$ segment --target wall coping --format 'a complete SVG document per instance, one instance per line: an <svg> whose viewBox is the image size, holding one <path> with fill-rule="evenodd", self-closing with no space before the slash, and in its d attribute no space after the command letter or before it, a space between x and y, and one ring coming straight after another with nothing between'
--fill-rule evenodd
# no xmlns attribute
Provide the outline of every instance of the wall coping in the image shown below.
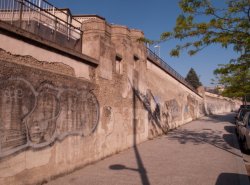
<svg viewBox="0 0 250 185"><path fill-rule="evenodd" d="M89 18L95 18L100 19L105 21L106 19L103 17L96 14L75 14L71 17L78 18L82 18L80 17Z"/></svg>
<svg viewBox="0 0 250 185"><path fill-rule="evenodd" d="M231 98L226 97L216 94L215 94L208 92L205 91L205 95L208 96L215 98L223 99L233 101Z"/></svg>
<svg viewBox="0 0 250 185"><path fill-rule="evenodd" d="M112 36L110 37L114 37L117 35L128 36L126 37L133 38L139 38L144 36L144 32L142 30L131 28L125 25L122 25L110 23L107 22L106 19L98 15L73 15L73 17L78 18L90 18L83 21L82 22L82 29L85 33L91 31L87 29L87 30L84 29L85 25L83 24L103 24L102 27L95 27L94 31L98 30L104 32L106 32Z"/></svg>

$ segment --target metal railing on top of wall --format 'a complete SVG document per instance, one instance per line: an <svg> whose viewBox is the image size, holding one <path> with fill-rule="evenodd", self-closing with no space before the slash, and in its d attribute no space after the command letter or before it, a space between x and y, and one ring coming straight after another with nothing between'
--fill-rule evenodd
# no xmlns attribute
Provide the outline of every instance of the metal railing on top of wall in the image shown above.
<svg viewBox="0 0 250 185"><path fill-rule="evenodd" d="M187 82L184 77L183 77L170 66L162 59L156 54L148 48L147 49L147 54L149 57L150 58L159 65L168 73L173 77L183 84L196 93L198 93L196 89Z"/></svg>
<svg viewBox="0 0 250 185"><path fill-rule="evenodd" d="M0 20L21 28L39 35L41 32L37 31L40 25L46 27L46 30L51 30L51 33L56 32L67 37L68 39L75 40L82 40L82 32L80 29L82 23L75 19L67 12L57 8L51 4L44 0L0 0ZM32 24L36 23L37 27L30 29Z"/></svg>

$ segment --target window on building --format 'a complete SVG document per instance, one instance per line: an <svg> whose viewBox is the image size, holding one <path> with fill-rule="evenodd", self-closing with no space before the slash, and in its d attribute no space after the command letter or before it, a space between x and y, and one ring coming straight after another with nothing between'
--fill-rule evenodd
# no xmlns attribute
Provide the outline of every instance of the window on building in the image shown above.
<svg viewBox="0 0 250 185"><path fill-rule="evenodd" d="M139 56L136 54L135 53L133 59L134 57L134 70L136 68L136 64L137 64L139 60Z"/></svg>
<svg viewBox="0 0 250 185"><path fill-rule="evenodd" d="M115 66L116 70L116 73L121 74L123 73L123 70L122 59L121 55L117 54L116 55L116 62Z"/></svg>

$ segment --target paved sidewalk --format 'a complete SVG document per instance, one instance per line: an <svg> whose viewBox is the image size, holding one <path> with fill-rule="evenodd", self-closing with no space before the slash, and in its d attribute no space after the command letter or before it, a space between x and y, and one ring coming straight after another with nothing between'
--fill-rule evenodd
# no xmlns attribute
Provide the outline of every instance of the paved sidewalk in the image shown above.
<svg viewBox="0 0 250 185"><path fill-rule="evenodd" d="M86 167L73 173L55 180L48 183L50 185L138 185L142 184L147 185L234 185L249 185L249 181L239 148L236 137L234 133L234 125L231 123L233 119L233 114L227 115L220 115L209 117L205 117L201 119L185 125L175 130L164 136L148 141L130 149Z"/></svg>

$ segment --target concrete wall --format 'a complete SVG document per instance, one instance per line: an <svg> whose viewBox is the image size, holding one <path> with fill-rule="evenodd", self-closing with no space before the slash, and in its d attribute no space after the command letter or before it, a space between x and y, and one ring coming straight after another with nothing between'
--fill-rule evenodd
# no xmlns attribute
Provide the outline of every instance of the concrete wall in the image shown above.
<svg viewBox="0 0 250 185"><path fill-rule="evenodd" d="M91 19L83 22L82 28L84 32L82 50L83 54L90 56L100 62L96 68L88 64L73 60L57 53L50 52L26 42L10 38L5 35L0 36L0 48L5 49L0 51L0 130L1 134L0 147L0 184L33 184L37 182L45 181L57 176L70 172L78 168L123 150L136 144L165 133L172 129L204 115L207 112L215 113L231 111L227 105L234 103L230 100L219 98L209 95L201 95L194 92L172 77L148 59L144 44L136 40L144 35L140 30L129 29L123 26L107 24L104 19ZM12 43L5 45L2 41Z"/></svg>
<svg viewBox="0 0 250 185"><path fill-rule="evenodd" d="M224 97L214 94L207 92L205 92L204 100L205 102L205 110L206 114L214 114L230 112L237 110L242 103L239 101L234 100Z"/></svg>
<svg viewBox="0 0 250 185"><path fill-rule="evenodd" d="M90 66L81 62L81 61L74 59L56 52L50 49L36 46L26 42L24 40L15 38L15 37L8 35L5 31L1 31L0 34L0 43L1 49L2 49L16 55L24 55L31 56L37 59L37 60L50 62L61 63L69 66L73 68L74 70L74 75L77 77L82 77L88 79L90 79L90 74L89 70Z"/></svg>
<svg viewBox="0 0 250 185"><path fill-rule="evenodd" d="M99 105L95 95L92 92L96 85L86 80L74 77L73 69L65 65L47 63L38 61L32 57L11 55L1 50L0 69L0 111L1 119L0 126L1 136L0 155L1 159L0 164L0 184L32 184L48 176L64 173L92 160L96 160L100 158L97 153L95 158L95 140L92 133L96 130L99 118ZM53 67L53 72L47 70L48 66Z"/></svg>

